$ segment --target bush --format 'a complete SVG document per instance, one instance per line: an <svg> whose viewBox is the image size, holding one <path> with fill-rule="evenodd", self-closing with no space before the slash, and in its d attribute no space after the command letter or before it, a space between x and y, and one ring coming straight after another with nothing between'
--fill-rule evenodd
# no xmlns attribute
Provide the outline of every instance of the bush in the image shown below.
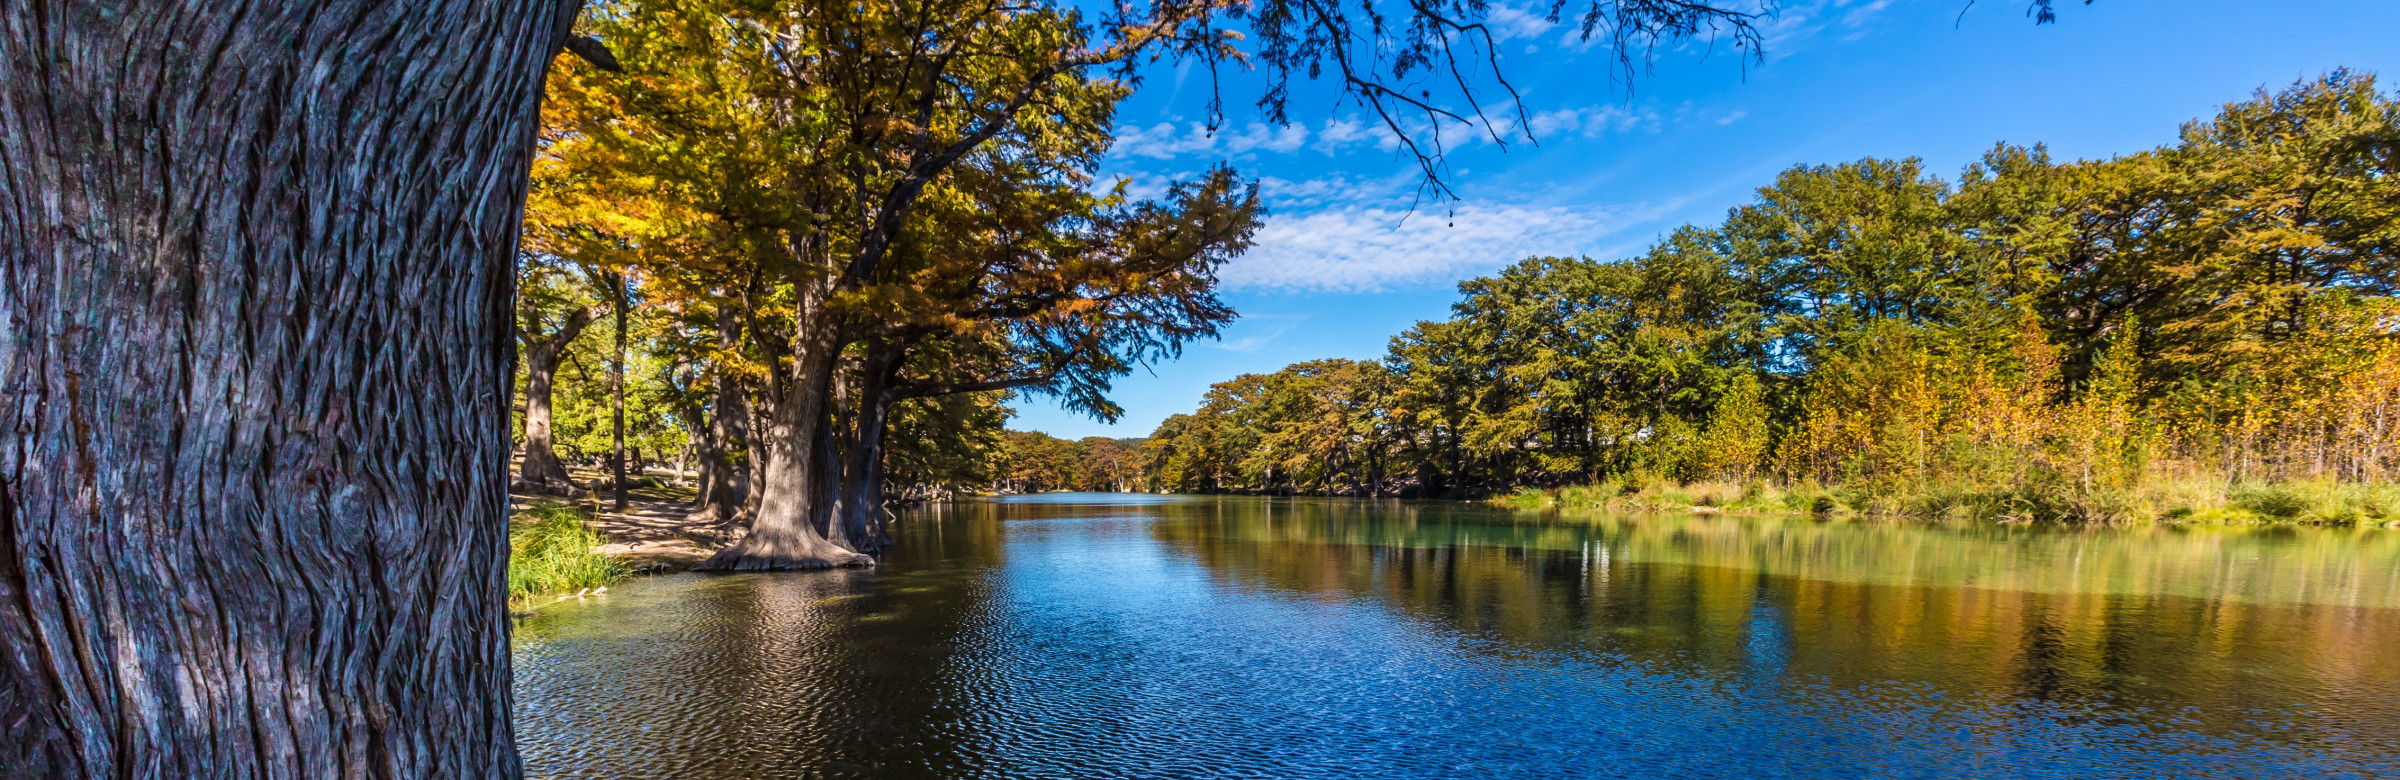
<svg viewBox="0 0 2400 780"><path fill-rule="evenodd" d="M1539 508L1550 505L1552 501L1549 495L1540 489L1532 487L1521 487L1517 491L1503 499L1503 502L1521 509L1528 509Z"/></svg>
<svg viewBox="0 0 2400 780"><path fill-rule="evenodd" d="M1557 501L1561 506L1576 507L1603 507L1618 498L1624 491L1624 486L1620 481L1612 479L1595 485L1583 486L1570 486L1559 489Z"/></svg>
<svg viewBox="0 0 2400 780"><path fill-rule="evenodd" d="M508 575L510 599L518 600L542 593L603 586L622 578L628 573L619 561L594 549L605 541L585 521L582 509L543 501L512 518Z"/></svg>
<svg viewBox="0 0 2400 780"><path fill-rule="evenodd" d="M2232 497L2236 505L2267 517L2283 520L2295 520L2315 509L2315 502L2294 485L2255 485L2242 488L2234 492Z"/></svg>
<svg viewBox="0 0 2400 780"><path fill-rule="evenodd" d="M1984 481L1872 482L1828 488L1809 480L1782 487L1766 482L1679 482L1641 477L1547 490L1528 487L1492 499L1495 503L1527 510L1553 507L1629 511L1719 511L1743 514L1799 514L1823 516L1853 513L1864 516L1959 521L2031 521L2108 524L2165 522L2188 524L2283 522L2378 525L2400 521L2400 484L2365 484L2312 481L2247 484L2228 489L2223 481L2205 477L2164 477L2129 485L2078 485L2053 475L2037 475L2014 482Z"/></svg>

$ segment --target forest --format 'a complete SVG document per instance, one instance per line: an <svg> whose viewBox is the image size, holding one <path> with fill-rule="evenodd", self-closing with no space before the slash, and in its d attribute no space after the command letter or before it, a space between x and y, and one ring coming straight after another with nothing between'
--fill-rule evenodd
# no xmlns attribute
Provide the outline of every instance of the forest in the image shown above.
<svg viewBox="0 0 2400 780"><path fill-rule="evenodd" d="M1197 410L1167 418L1145 442L1068 443L1012 432L999 470L1008 486L1410 497L1523 495L1522 501L1848 509L1889 514L2119 522L2199 515L2237 506L2274 518L2356 519L2400 515L2400 302L2400 104L2368 74L2339 71L2239 102L2184 127L2176 144L2104 160L2055 161L2042 146L1998 145L1952 180L1909 158L1793 167L1713 226L1683 226L1630 259L1536 257L1461 284L1451 318L1397 334L1382 360L1315 360L1214 384Z"/></svg>
<svg viewBox="0 0 2400 780"><path fill-rule="evenodd" d="M1217 269L1247 250L1267 214L1256 175L1219 165L1140 193L1100 178L1120 107L1157 67L1246 71L1248 112L1285 125L1295 104L1338 104L1371 118L1429 203L1454 198L1443 148L1465 132L1531 143L1482 1L1141 0L1112 4L774 0L230 0L178 3L69 0L0 4L0 397L9 432L0 474L0 775L52 777L522 777L512 722L513 532L557 525L577 556L592 552L583 518L619 508L658 463L697 485L682 522L724 543L699 569L753 571L869 566L890 547L886 505L941 490L1087 488L1468 496L1641 477L1849 487L1952 484L2091 499L2175 479L2373 484L2393 471L2393 106L2364 74L2340 74L2231 108L2172 147L2108 162L2052 164L2036 149L2004 149L1953 185L1898 162L1793 171L1717 230L1684 230L1630 262L1538 259L1468 285L1456 318L1401 335L1388 361L1320 363L1230 382L1146 441L1051 442L1005 430L1007 399L1032 396L1111 420L1111 381L1216 334L1237 315L1219 295ZM1687 45L1757 63L1775 5L1590 0L1531 14L1626 78ZM1209 94L1205 121L1221 125L1226 96ZM1074 473L1026 469L1035 452Z"/></svg>
<svg viewBox="0 0 2400 780"><path fill-rule="evenodd" d="M1079 32L1070 18L1002 13L952 33L1001 47L1004 58L886 57L864 44L923 20L864 18L842 25L811 25L703 4L597 3L587 10L586 31L609 42L607 61L561 58L553 69L529 194L520 262L521 492L576 494L556 450L563 444L606 470L620 510L630 465L671 452L697 472L698 498L688 521L740 537L706 567L748 569L864 563L884 545L885 485L946 485L965 481L998 431L1000 393L1035 393L1107 418L1109 378L1212 333L1234 314L1215 297L1214 268L1245 248L1261 212L1255 185L1220 167L1146 200L1095 184L1094 169L1111 141L1113 108L1128 92L1117 80L1063 66L1051 52ZM840 73L837 89L802 95L786 72ZM791 110L802 96L815 101L806 115Z"/></svg>
<svg viewBox="0 0 2400 780"><path fill-rule="evenodd" d="M1058 3L581 0L391 3L374 0L239 0L175 3L0 3L0 397L11 431L0 478L0 774L13 776L516 777L524 770L511 733L509 621L526 560L592 552L572 510L555 503L519 518L520 496L610 500L582 511L622 510L646 463L682 463L699 486L686 523L728 543L702 568L745 571L870 565L885 544L883 487L962 481L1000 438L998 392L1033 394L1106 418L1110 379L1216 332L1234 314L1217 298L1215 268L1245 249L1263 214L1255 182L1221 166L1136 195L1095 179L1122 102L1150 66L1245 69L1260 117L1287 125L1294 84L1377 117L1436 197L1447 197L1439 124L1490 124L1472 90L1503 87L1484 4L1162 0L1089 7ZM1641 51L1704 37L1756 57L1760 11L1689 4L1594 4L1548 11L1630 69ZM527 528L566 530L528 546Z"/></svg>

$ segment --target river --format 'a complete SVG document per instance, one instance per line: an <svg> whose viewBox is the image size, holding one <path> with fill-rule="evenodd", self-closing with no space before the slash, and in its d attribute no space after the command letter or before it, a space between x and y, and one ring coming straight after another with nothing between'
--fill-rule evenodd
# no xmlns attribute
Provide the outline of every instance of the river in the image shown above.
<svg viewBox="0 0 2400 780"><path fill-rule="evenodd" d="M1057 494L914 508L895 525L900 547L876 570L754 575L674 575L631 580L598 597L543 606L515 629L516 716L519 744L532 777L685 778L828 777L915 778L2400 778L2400 530L2298 528L2082 528L1519 512L1456 503Z"/></svg>

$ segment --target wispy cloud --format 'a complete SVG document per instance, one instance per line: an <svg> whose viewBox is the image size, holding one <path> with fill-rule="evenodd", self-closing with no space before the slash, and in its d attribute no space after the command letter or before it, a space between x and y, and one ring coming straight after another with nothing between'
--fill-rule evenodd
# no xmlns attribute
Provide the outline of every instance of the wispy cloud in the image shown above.
<svg viewBox="0 0 2400 780"><path fill-rule="evenodd" d="M1845 42L1854 41L1870 33L1875 22L1892 4L1892 0L1807 0L1788 4L1759 28L1769 57L1788 55L1804 47L1804 43L1813 39L1829 37Z"/></svg>
<svg viewBox="0 0 2400 780"><path fill-rule="evenodd" d="M1523 9L1506 5L1493 5L1485 22L1497 43L1514 39L1537 37L1560 25L1548 20L1545 14L1536 9Z"/></svg>
<svg viewBox="0 0 2400 780"><path fill-rule="evenodd" d="M1528 119L1527 126L1537 138L1568 136L1596 137L1612 131L1656 130L1660 120L1656 110L1650 108L1634 109L1609 105L1581 108L1570 108L1535 113Z"/></svg>
<svg viewBox="0 0 2400 780"><path fill-rule="evenodd" d="M1113 151L1119 154L1157 159L1171 159L1186 155L1238 156L1258 151L1289 153L1299 150L1307 143L1311 133L1307 127L1300 125L1278 127L1260 122L1251 122L1239 129L1222 128L1212 131L1203 123L1193 122L1180 125L1162 122L1145 128L1137 127L1124 131L1117 137Z"/></svg>
<svg viewBox="0 0 2400 780"><path fill-rule="evenodd" d="M1236 327L1252 331L1242 336L1213 344L1213 348L1240 353L1255 353L1283 335L1300 322L1306 319L1307 315L1250 315L1242 318Z"/></svg>
<svg viewBox="0 0 2400 780"><path fill-rule="evenodd" d="M1313 127L1296 124L1280 128L1256 121L1237 129L1225 127L1211 133L1203 123L1162 123L1120 131L1112 151L1117 157L1173 160L1188 157L1221 159L1254 157L1263 153L1292 154L1306 150L1331 156L1365 148L1387 153L1400 149L1399 139L1379 120L1348 114ZM1688 124L1726 124L1745 115L1745 111L1697 106L1689 102L1671 106L1648 102L1637 106L1599 104L1531 112L1522 120L1538 139L1573 137L1594 138L1613 133L1658 132L1669 126ZM1516 104L1507 102L1484 107L1487 124L1443 122L1442 133L1446 145L1454 148L1487 144L1495 138L1511 142L1522 140ZM1411 119L1411 134L1423 141L1430 127Z"/></svg>
<svg viewBox="0 0 2400 780"><path fill-rule="evenodd" d="M1389 204L1406 200L1414 186L1420 183L1421 175L1416 169L1395 167L1386 175L1379 177L1364 177L1338 171L1315 179L1293 180L1272 176L1262 177L1260 182L1263 200L1278 214L1316 209L1331 205ZM1278 218L1270 216L1270 223Z"/></svg>
<svg viewBox="0 0 2400 780"><path fill-rule="evenodd" d="M1486 272L1531 255L1576 255L1594 249L1615 232L1656 219L1682 204L1678 201L1623 208L1600 208L1470 203L1446 210L1424 209L1417 211L1361 206L1334 207L1296 216L1271 218L1258 235L1253 250L1224 267L1220 278L1231 289L1303 291L1368 292L1451 281L1466 275Z"/></svg>

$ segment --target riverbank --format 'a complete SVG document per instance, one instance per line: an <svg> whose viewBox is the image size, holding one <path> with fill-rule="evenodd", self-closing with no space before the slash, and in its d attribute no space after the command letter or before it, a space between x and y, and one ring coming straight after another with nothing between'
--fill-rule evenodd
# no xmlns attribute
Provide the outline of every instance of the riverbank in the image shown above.
<svg viewBox="0 0 2400 780"><path fill-rule="evenodd" d="M541 502L511 515L508 573L509 597L512 602L527 602L552 592L582 592L604 587L630 574L631 568L617 557L598 552L603 539L588 520L589 512L574 506L552 502Z"/></svg>
<svg viewBox="0 0 2400 780"><path fill-rule="evenodd" d="M685 523L693 490L654 480L629 490L625 510L615 512L611 497L605 494L596 504L589 497L570 499L512 492L511 522L510 599L515 602L537 605L544 597L602 587L638 573L685 570L703 560L719 545L718 530ZM576 474L582 481L596 478L598 474Z"/></svg>
<svg viewBox="0 0 2400 780"><path fill-rule="evenodd" d="M516 732L529 776L676 778L804 775L940 780L980 766L1001 777L1238 776L1290 778L1610 777L2207 778L2400 777L2400 662L2400 533L2311 527L2091 527L2055 532L2018 526L1588 513L1572 522L1530 523L1495 508L1451 502L1080 495L964 502L892 525L895 545L875 571L781 576L672 576L626 582L604 597L559 603L515 630Z"/></svg>
<svg viewBox="0 0 2400 780"><path fill-rule="evenodd" d="M2116 524L2287 524L2400 527L2400 484L2364 484L2331 482L2227 483L2211 480L2157 481L2129 487L2080 489L2027 486L1993 487L1937 483L1881 488L1826 487L1810 484L1782 487L1766 481L1689 483L1611 480L1592 485L1545 489L1526 488L1488 501L1520 509L1558 508L1780 515L1851 515L1903 519Z"/></svg>

